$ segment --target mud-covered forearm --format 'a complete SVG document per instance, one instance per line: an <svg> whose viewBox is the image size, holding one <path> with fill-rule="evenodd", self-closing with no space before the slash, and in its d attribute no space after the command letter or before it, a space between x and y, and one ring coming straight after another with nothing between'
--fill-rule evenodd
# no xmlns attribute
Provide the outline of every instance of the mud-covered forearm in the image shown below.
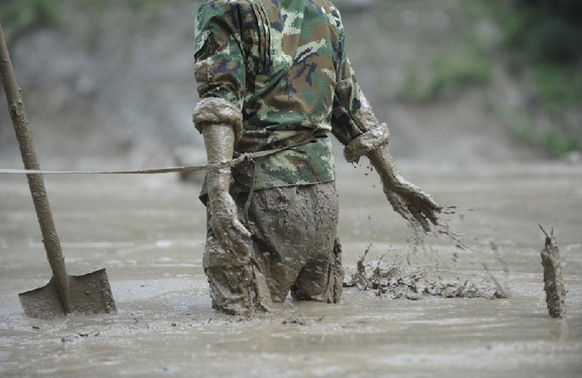
<svg viewBox="0 0 582 378"><path fill-rule="evenodd" d="M218 241L225 249L233 251L241 256L249 256L248 242L251 234L241 222L238 217L238 209L230 193L230 167L217 165L226 162L232 158L234 146L234 132L229 125L219 124L204 129L203 134L209 166L207 176L207 187L210 209L210 225Z"/></svg>
<svg viewBox="0 0 582 378"><path fill-rule="evenodd" d="M380 124L369 102L362 91L359 96L361 106L353 116L353 119L360 133L351 142L347 144L344 150L344 156L348 162L358 162L360 157L366 156L376 150L388 144L390 137L389 127L384 123Z"/></svg>
<svg viewBox="0 0 582 378"><path fill-rule="evenodd" d="M203 135L209 167L207 176L208 184L208 195L211 201L216 198L222 195L228 194L230 182L230 167L218 167L217 164L224 163L232 159L236 141L240 139L240 135L242 131L242 114L235 105L224 99L212 97L201 99L198 103L193 112L193 121L197 130Z"/></svg>
<svg viewBox="0 0 582 378"><path fill-rule="evenodd" d="M204 142L206 150L207 158L209 164L224 163L232 158L234 149L234 132L229 125L222 124L218 124L206 129L203 134Z"/></svg>
<svg viewBox="0 0 582 378"><path fill-rule="evenodd" d="M377 148L367 153L366 156L376 171L379 175L383 183L388 183L393 182L400 176L400 172L395 163L391 154L386 145L386 147Z"/></svg>
<svg viewBox="0 0 582 378"><path fill-rule="evenodd" d="M251 234L238 218L238 209L230 193L230 183L231 173L229 165L219 165L232 159L237 136L237 130L240 130L242 122L242 115L232 104L224 100L211 98L201 101L195 109L193 117L196 127L203 135L208 160L207 187L210 210L210 225L219 243L224 249L233 251L241 256L249 257L248 244Z"/></svg>
<svg viewBox="0 0 582 378"><path fill-rule="evenodd" d="M386 197L393 209L412 224L421 226L426 231L430 230L430 223L435 225L439 222L437 215L441 210L440 206L433 200L431 196L423 191L418 187L404 179L400 173L388 148L389 132L386 124L380 124L364 94L360 93L361 106L353 119L362 133L346 145L344 152L346 159L351 162L357 162L361 156L366 156L369 160L381 179Z"/></svg>
<svg viewBox="0 0 582 378"><path fill-rule="evenodd" d="M216 198L222 195L228 194L230 182L230 167L219 167L218 164L226 162L233 158L234 144L234 132L230 126L221 124L208 127L204 130L203 135L209 167L207 176L208 186L208 195L211 201Z"/></svg>
<svg viewBox="0 0 582 378"><path fill-rule="evenodd" d="M208 98L200 100L195 109L193 115L193 120L196 128L202 133L207 156L207 162L209 166L207 177L208 185L208 195L212 204L214 199L229 194L230 178L230 168L226 166L222 167L216 165L227 162L232 159L234 151L234 147L236 139L236 129L240 130L242 117L237 109L230 102L217 98Z"/></svg>

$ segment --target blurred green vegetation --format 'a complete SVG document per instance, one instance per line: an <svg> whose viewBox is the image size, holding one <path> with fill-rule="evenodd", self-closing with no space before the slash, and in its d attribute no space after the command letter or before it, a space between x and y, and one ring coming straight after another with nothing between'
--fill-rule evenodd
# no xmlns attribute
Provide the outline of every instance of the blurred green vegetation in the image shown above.
<svg viewBox="0 0 582 378"><path fill-rule="evenodd" d="M502 0L491 0L487 2L467 1L460 3L447 41L439 45L430 58L427 68L420 63L407 65L405 77L399 90L392 98L409 101L433 101L462 94L466 89L477 86L486 87L491 81L493 71L498 64L504 66L518 85L526 101L517 105L496 104L497 99L491 99L492 107L518 135L532 143L543 146L557 157L572 151L582 151L582 28L582 0L518 0L510 2ZM500 38L492 44L479 29L472 26L485 19L493 21L500 33Z"/></svg>
<svg viewBox="0 0 582 378"><path fill-rule="evenodd" d="M465 0L458 3L447 15L446 27L424 30L424 37L430 43L415 48L425 49L423 60L403 64L404 77L399 88L388 94L387 74L377 80L376 96L387 100L430 101L454 97L475 86L487 87L492 81L494 71L500 64L506 67L527 98L527 102L515 105L497 104L492 98L492 106L520 136L534 143L543 145L556 155L582 149L582 72L582 0ZM168 2L161 0L0 0L0 21L9 44L25 32L42 27L58 27L74 21L67 18L70 14L83 15L92 31L86 36L88 45L95 44L110 23L104 22L113 7L133 16L127 21L134 26L145 26L156 19ZM415 15L421 14L427 3L398 0L380 0L371 8L356 7L347 0L339 2L344 12L344 17L369 12L352 32L363 34L357 38L363 41L374 35L388 33L408 38L406 34L423 27L423 20L403 33L401 20L389 17L400 17L409 7L416 3ZM367 67L370 71L383 73L389 56L371 54L370 44L362 43L355 50L370 62ZM493 37L478 26L492 22L499 37ZM379 45L377 52L395 47ZM193 2L188 0L173 0L172 4Z"/></svg>
<svg viewBox="0 0 582 378"><path fill-rule="evenodd" d="M122 2L114 0L2 0L0 4L0 19L6 40L10 44L20 35L30 30L45 26L59 27L63 22L63 7L74 7L89 15L91 15L97 19L110 7L115 6L127 9L141 18L142 24L151 21L160 14L167 1L163 0L126 0ZM173 0L174 5L187 0Z"/></svg>
<svg viewBox="0 0 582 378"><path fill-rule="evenodd" d="M580 109L582 102L582 3L578 0L519 0L509 6L498 0L495 14L504 34L502 50L507 57L513 74L526 84L531 93L528 107L508 111L511 115L506 118L511 126L522 136L532 142L545 145L554 155L561 155L574 150L582 151L582 115Z"/></svg>
<svg viewBox="0 0 582 378"><path fill-rule="evenodd" d="M432 58L429 65L431 71L427 80L420 79L420 74L417 66L406 66L406 77L397 95L399 99L418 101L427 101L454 96L472 86L486 85L491 79L491 65L488 60L483 59L483 52L470 48L460 51L454 47L440 49Z"/></svg>
<svg viewBox="0 0 582 378"><path fill-rule="evenodd" d="M5 0L0 3L0 19L7 43L11 43L18 35L22 33L37 27L58 25L60 21L59 8L62 0L15 0L9 1Z"/></svg>
<svg viewBox="0 0 582 378"><path fill-rule="evenodd" d="M394 95L395 99L410 101L430 101L453 97L472 87L486 85L491 81L494 62L492 52L496 39L482 30L480 22L488 17L489 8L485 3L470 0L461 2L447 15L448 19L440 28L434 26L424 31L429 39L434 39L430 54L427 62L406 65L405 79L400 88ZM430 18L424 22L432 22ZM427 50L427 46L422 47Z"/></svg>
<svg viewBox="0 0 582 378"><path fill-rule="evenodd" d="M510 7L500 8L499 14L506 35L505 44L512 52L514 60L524 60L538 62L561 64L565 65L574 64L582 57L582 3L578 0L520 0Z"/></svg>

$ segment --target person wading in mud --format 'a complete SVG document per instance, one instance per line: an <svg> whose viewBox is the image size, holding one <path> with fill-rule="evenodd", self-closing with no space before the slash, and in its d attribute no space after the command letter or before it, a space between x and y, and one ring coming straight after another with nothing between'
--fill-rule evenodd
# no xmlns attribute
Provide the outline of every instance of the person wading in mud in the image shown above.
<svg viewBox="0 0 582 378"><path fill-rule="evenodd" d="M336 237L338 207L332 146L328 136L331 132L345 147L344 156L350 162L357 162L361 156L366 156L380 175L386 196L393 208L409 221L427 230L436 223L440 208L430 196L402 178L394 164L387 148L389 133L387 125L379 123L358 84L344 48L344 30L339 12L329 0L205 0L198 10L195 43L195 76L200 99L193 113L194 126L203 136L209 167L200 198L207 206L207 237L202 265L208 279L213 308L229 314L252 315L256 311L267 311L273 302L284 302L289 292L294 299L338 303L342 292L343 271L339 241ZM232 167L224 163L241 153L267 151L266 155Z"/></svg>

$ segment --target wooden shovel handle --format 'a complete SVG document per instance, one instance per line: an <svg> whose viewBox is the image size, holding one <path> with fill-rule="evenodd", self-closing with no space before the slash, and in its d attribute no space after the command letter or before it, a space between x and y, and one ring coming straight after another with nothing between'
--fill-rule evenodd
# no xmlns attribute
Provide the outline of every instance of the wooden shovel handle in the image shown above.
<svg viewBox="0 0 582 378"><path fill-rule="evenodd" d="M39 174L27 174L28 182L37 216L40 226L44 245L50 265L58 287L66 312L71 313L73 308L66 269L60 243L54 223L45 187L43 176ZM4 89L8 103L9 111L15 131L24 165L27 170L40 170L28 124L20 89L16 80L12 64L6 44L2 28L0 23L0 72Z"/></svg>

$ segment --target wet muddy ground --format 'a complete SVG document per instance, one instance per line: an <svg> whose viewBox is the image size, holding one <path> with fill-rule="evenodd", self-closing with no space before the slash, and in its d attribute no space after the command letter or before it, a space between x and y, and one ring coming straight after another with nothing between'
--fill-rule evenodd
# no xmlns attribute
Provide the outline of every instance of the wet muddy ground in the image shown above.
<svg viewBox="0 0 582 378"><path fill-rule="evenodd" d="M573 377L582 375L582 166L546 163L499 167L469 167L459 170L402 166L405 176L433 194L440 203L457 206L456 213L445 216L452 229L462 234L466 249L455 248L456 241L444 236L416 237L386 204L377 178L364 169L340 168L338 182L340 197L340 231L348 275L355 272L357 259L368 249L367 261L380 260L395 264L404 271L422 271L428 282L473 285L486 294L476 298L445 298L433 295L400 297L352 287L346 289L339 305L288 301L269 314L247 319L213 313L201 264L205 222L203 207L196 198L198 186L180 184L175 176L45 176L48 194L70 274L83 274L105 266L118 308L117 314L97 316L71 316L50 321L25 318L16 294L47 284L50 273L25 177L0 175L0 376L163 376L167 374L182 376L430 376L457 377L474 376ZM545 239L537 224L554 231L561 254L568 312L563 320L550 319L546 309L540 253ZM486 299L501 288L507 298Z"/></svg>

